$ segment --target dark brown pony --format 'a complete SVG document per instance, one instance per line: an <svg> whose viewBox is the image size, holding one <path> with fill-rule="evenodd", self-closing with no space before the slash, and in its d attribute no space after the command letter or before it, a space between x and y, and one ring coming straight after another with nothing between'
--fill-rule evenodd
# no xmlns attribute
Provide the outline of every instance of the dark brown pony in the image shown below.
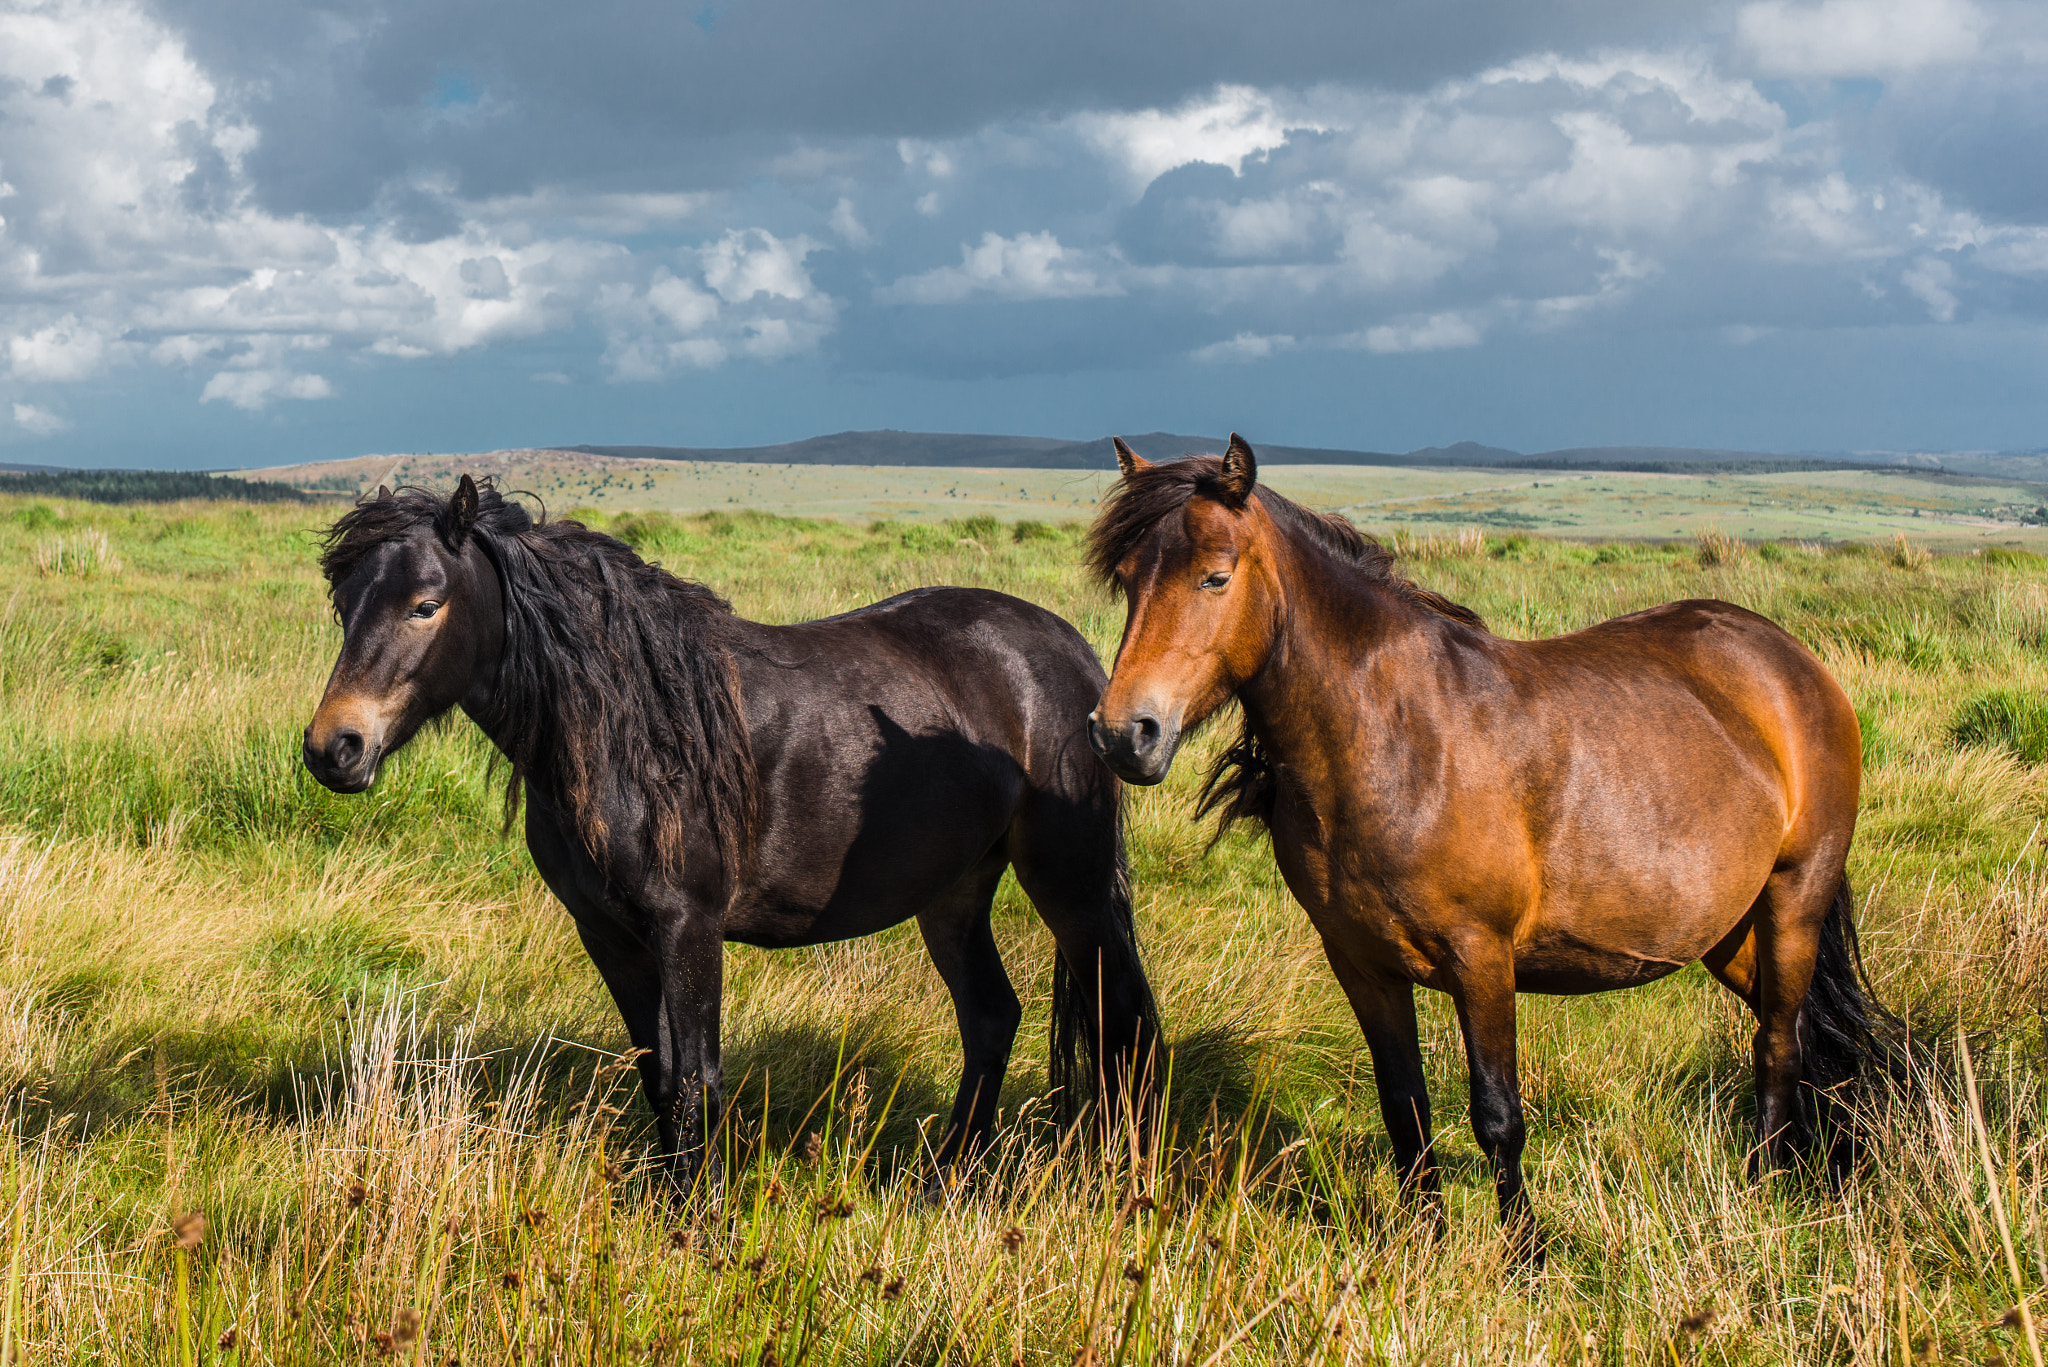
<svg viewBox="0 0 2048 1367"><path fill-rule="evenodd" d="M1850 700L1811 653L1771 621L1723 601L1672 603L1547 641L1494 637L1475 614L1400 577L1389 552L1337 517L1315 514L1256 484L1254 452L1234 435L1227 454L1152 465L1117 442L1123 478L1092 531L1093 568L1128 598L1128 617L1112 678L1090 720L1093 747L1128 782L1151 785L1166 776L1181 738L1234 696L1242 704L1243 734L1210 775L1202 810L1265 821L1282 875L1316 927L1370 1047L1386 1125L1406 1187L1432 1195L1439 1186L1412 993L1418 983L1452 996L1467 1046L1473 1127L1493 1168L1503 1219L1518 1247L1540 1252L1519 1166L1525 1134L1516 1063L1516 992L1587 994L1649 983L1697 959L1751 1007L1762 1161L1786 1166L1817 1137L1799 1088L1835 1089L1854 1078L1871 1041L1844 869L1859 802L1860 732Z"/></svg>
<svg viewBox="0 0 2048 1367"><path fill-rule="evenodd" d="M783 948L869 935L913 917L954 1000L965 1058L958 1097L936 1153L937 1179L987 1137L1020 1015L988 918L1001 875L1010 867L1056 938L1052 1072L1074 1094L1076 1040L1087 1042L1107 1121L1155 1035L1153 1003L1136 951L1118 813L1120 787L1084 744L1082 716L1105 682L1099 662L1075 628L1044 609L992 591L930 587L826 620L779 627L742 620L712 591L645 562L627 546L572 521L540 522L465 474L453 495L381 491L333 524L322 563L345 634L338 661L303 743L307 768L336 792L368 789L381 763L431 718L459 705L511 761L507 822L523 795L527 844L540 874L563 903L627 1023L669 1172L682 1188L696 1180L721 1108L720 1020L724 942Z"/></svg>

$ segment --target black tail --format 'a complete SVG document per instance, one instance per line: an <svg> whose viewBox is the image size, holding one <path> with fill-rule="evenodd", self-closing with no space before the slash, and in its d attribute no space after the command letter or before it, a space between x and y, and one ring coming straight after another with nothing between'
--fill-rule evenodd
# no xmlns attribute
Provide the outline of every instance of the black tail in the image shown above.
<svg viewBox="0 0 2048 1367"><path fill-rule="evenodd" d="M1862 962L1855 924L1852 891L1845 873L1821 930L1811 985L1798 1017L1804 1080L1813 1109L1816 1137L1828 1157L1831 1170L1839 1174L1856 1159L1856 1139L1850 1111L1866 1066L1894 1072L1898 1064L1899 1022L1876 1000Z"/></svg>
<svg viewBox="0 0 2048 1367"><path fill-rule="evenodd" d="M1093 1045L1100 1006L1098 994L1086 990L1064 954L1056 951L1053 977L1048 1070L1050 1085L1061 1099L1062 1114L1069 1122L1079 1113L1084 1094L1092 1095L1103 1064ZM1134 1086L1149 1089L1157 1085L1154 1053L1159 1030L1156 1002L1142 968L1119 800L1116 822L1116 857L1107 910L1129 954L1129 975L1138 998L1139 1029L1133 1056ZM1089 1048L1085 1076L1079 1058L1084 1042Z"/></svg>

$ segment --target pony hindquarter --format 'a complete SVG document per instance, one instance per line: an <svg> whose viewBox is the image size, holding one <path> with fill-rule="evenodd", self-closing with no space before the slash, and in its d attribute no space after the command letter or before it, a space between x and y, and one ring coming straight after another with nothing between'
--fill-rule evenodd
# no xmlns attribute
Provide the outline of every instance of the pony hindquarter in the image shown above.
<svg viewBox="0 0 2048 1367"><path fill-rule="evenodd" d="M1091 718L1090 743L1125 780L1151 784L1166 776L1181 738L1234 695L1242 706L1244 733L1211 775L1202 810L1265 821L1282 874L1316 926L1372 1052L1382 1108L1405 1187L1427 1195L1440 1185L1412 996L1417 984L1450 994L1465 1038L1474 1131L1493 1168L1502 1214L1518 1246L1539 1250L1520 1165L1525 1129L1516 1062L1516 993L1586 993L1637 986L1700 959L1754 1011L1760 1159L1773 1168L1793 1163L1815 1138L1799 1088L1848 1084L1870 1044L1844 876L1860 785L1860 736L1850 702L1814 657L1768 620L1723 602L1675 603L1545 642L1495 638L1473 613L1398 576L1390 554L1339 518L1315 514L1256 484L1254 454L1235 436L1227 455L1151 465L1118 445L1124 476L1093 531L1094 568L1127 597L1127 622L1112 678Z"/></svg>
<svg viewBox="0 0 2048 1367"><path fill-rule="evenodd" d="M986 1142L1021 1012L988 923L1001 873L1011 866L1058 942L1054 1063L1086 1046L1113 1111L1122 1078L1144 1075L1156 1029L1121 874L1120 785L1088 752L1079 721L1105 677L1079 633L1050 613L1000 593L924 589L835 619L780 628L744 621L710 591L644 562L623 544L570 522L541 523L465 475L453 496L383 491L335 523L322 561L345 633L335 670L304 741L307 767L338 792L367 789L382 762L431 717L459 704L511 761L508 815L524 795L528 844L540 874L575 918L580 937L618 1005L635 1048L669 1176L683 1189L715 1179L723 1087L720 1034L724 942L787 948L867 935L914 917L955 1006L965 1054L958 1096L934 1156L941 1179Z"/></svg>

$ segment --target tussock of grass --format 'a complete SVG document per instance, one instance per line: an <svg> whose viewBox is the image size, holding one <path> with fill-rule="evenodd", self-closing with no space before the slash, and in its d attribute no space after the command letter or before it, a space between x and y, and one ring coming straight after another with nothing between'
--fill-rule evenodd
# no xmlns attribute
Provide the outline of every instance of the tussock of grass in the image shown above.
<svg viewBox="0 0 2048 1367"><path fill-rule="evenodd" d="M1446 1233L1432 1241L1395 1192L1366 1052L1316 939L1251 830L1206 851L1191 796L1230 719L1194 738L1168 782L1127 804L1140 927L1174 1051L1167 1122L1145 1143L1094 1148L1059 1130L1043 1089L1051 941L1012 882L999 892L994 933L1026 1007L996 1152L945 1209L921 1204L922 1157L958 1072L953 1012L911 926L815 951L728 951L725 1065L731 1099L725 1204L686 1220L650 1198L651 1128L624 1059L625 1036L566 919L499 828L488 750L460 720L419 737L367 797L334 798L302 775L295 750L337 644L304 532L333 510L202 505L92 511L119 575L41 574L35 547L86 520L77 505L0 500L0 1201L12 1214L0 1275L28 1361L172 1362L182 1341L217 1362L883 1362L1848 1362L2024 1356L1985 1152L2033 1305L2044 1279L2040 1004L2048 997L2048 769L2027 751L2048 677L2048 581L2031 559L1938 556L1906 575L1879 557L1783 546L1702 568L1694 545L1584 547L1473 532L1400 544L1415 573L1513 635L1554 634L1677 597L1726 596L1786 623L1845 682L1866 726L1865 810L1852 860L1869 967L1882 997L1942 1044L1941 1077L1877 1107L1871 1165L1838 1194L1806 1181L1750 1182L1749 1017L1697 967L1623 995L1522 999L1520 1060L1531 1134L1526 1165L1552 1259L1535 1275L1505 1268L1483 1161L1469 1133L1462 1043L1448 1002L1423 992L1419 1024L1449 1176ZM1111 653L1123 610L1078 571L1072 529L587 514L588 519L771 621L826 615L927 582L978 583L1046 603ZM1972 1041L1986 1124L1981 1142L1954 1077L1956 1029ZM196 1210L205 1234L180 1251L174 1221Z"/></svg>
<svg viewBox="0 0 2048 1367"><path fill-rule="evenodd" d="M1952 746L2002 750L2031 765L2048 758L2048 701L2009 689L1997 689L1977 696L1964 703L1948 726L1948 740Z"/></svg>
<svg viewBox="0 0 2048 1367"><path fill-rule="evenodd" d="M36 568L44 575L67 575L78 578L90 578L102 575L118 574L122 566L120 558L112 549L104 533L93 527L86 527L71 535L60 535L38 544L35 554Z"/></svg>
<svg viewBox="0 0 2048 1367"><path fill-rule="evenodd" d="M1924 547L1919 547L1912 545L1904 533L1900 532L1890 541L1883 544L1880 548L1881 557L1894 568L1916 571L1926 566L1932 560L1932 553Z"/></svg>
<svg viewBox="0 0 2048 1367"><path fill-rule="evenodd" d="M1709 528L1697 534L1695 555L1700 567L1709 568L1729 564L1747 555L1749 547L1739 538L1727 535L1716 528Z"/></svg>
<svg viewBox="0 0 2048 1367"><path fill-rule="evenodd" d="M1485 551L1485 536L1478 527L1470 527L1451 532L1431 532L1419 535L1411 528L1403 526L1392 531L1388 544L1401 559L1418 562L1427 562L1455 558L1472 558Z"/></svg>

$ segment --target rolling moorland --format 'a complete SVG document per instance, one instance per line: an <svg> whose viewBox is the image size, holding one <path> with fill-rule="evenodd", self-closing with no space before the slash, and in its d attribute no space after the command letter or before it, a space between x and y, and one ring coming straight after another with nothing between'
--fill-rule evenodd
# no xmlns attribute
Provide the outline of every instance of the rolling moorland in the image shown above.
<svg viewBox="0 0 2048 1367"><path fill-rule="evenodd" d="M1937 1055L1926 1074L1872 1102L1870 1163L1838 1193L1805 1178L1748 1181L1748 1019L1697 967L1625 995L1523 1001L1521 1067L1532 1135L1526 1165L1551 1256L1539 1273L1505 1267L1484 1169L1466 1124L1463 1055L1447 1002L1422 994L1423 1043L1449 1168L1449 1229L1433 1241L1397 1198L1358 1030L1255 829L1207 844L1191 813L1197 776L1229 726L1207 731L1161 789L1133 794L1126 811L1140 924L1174 1055L1167 1117L1153 1148L1096 1150L1058 1129L1043 1085L1051 942L1012 885L997 902L996 931L1026 1007L996 1154L948 1208L920 1204L919 1147L958 1074L952 1011L911 927L814 951L729 950L726 1066L733 1102L727 1199L718 1214L684 1222L651 1198L643 1167L652 1139L613 1008L518 842L504 840L489 751L466 721L431 728L360 798L326 794L300 768L297 743L339 641L314 570L311 535L340 505L91 505L0 496L0 1054L9 1141L0 1147L0 1360L94 1363L1456 1363L2027 1362L2044 1302L2042 1012L2047 985L2048 561L2008 546L1930 555L1924 541L1565 540L1353 509L1400 548L1410 571L1516 637L1552 634L1674 597L1717 595L1783 621L1844 680L1865 723L1865 806L1852 860L1871 978ZM1107 658L1122 607L1080 575L1077 529L1053 516L804 520L756 513L623 512L583 514L758 618L799 620L935 581L990 585L1073 619Z"/></svg>
<svg viewBox="0 0 2048 1367"><path fill-rule="evenodd" d="M1292 464L1261 459L1261 478L1291 496L1381 527L1408 526L1419 533L1473 526L1498 534L1520 531L1580 539L1686 539L1711 531L1747 539L1868 540L1905 534L1917 542L1953 549L1992 547L2048 549L2048 486L2019 480L1900 469L1796 470L1744 474L1702 467L1687 472ZM462 469L491 473L504 488L532 490L549 507L584 506L611 512L650 508L679 512L748 509L787 516L943 522L983 514L1004 521L1090 519L1114 472L1102 470L775 463L624 458L558 450L519 450L464 456L382 456L244 472L329 496L358 494L384 484L450 485Z"/></svg>

